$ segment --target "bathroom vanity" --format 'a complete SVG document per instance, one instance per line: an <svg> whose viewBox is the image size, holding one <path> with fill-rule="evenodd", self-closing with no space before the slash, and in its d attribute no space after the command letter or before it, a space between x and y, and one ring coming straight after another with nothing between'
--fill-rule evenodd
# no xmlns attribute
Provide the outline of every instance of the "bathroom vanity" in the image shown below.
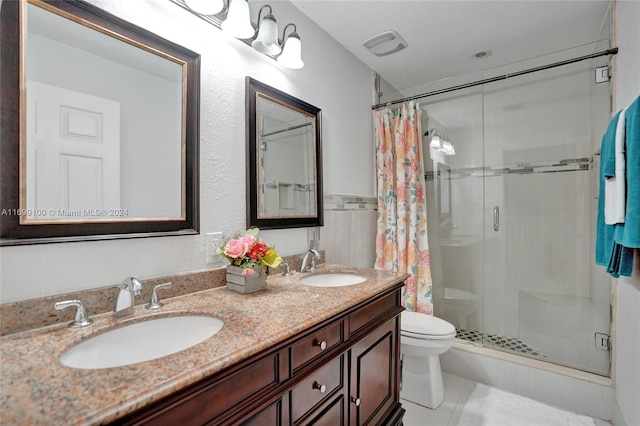
<svg viewBox="0 0 640 426"><path fill-rule="evenodd" d="M400 293L406 274L360 269L346 268L367 278L363 283L344 287L328 288L309 287L298 282L303 273L291 277L269 276L267 290L249 295L241 295L219 288L166 300L160 314L149 314L139 305L129 322L185 313L215 316L225 322L221 331L204 342L173 355L146 362L108 369L80 370L66 367L59 362L60 354L80 341L123 324L108 314L96 316L94 325L78 330L55 326L0 338L1 364L2 424L103 424L136 425L140 424L293 425L400 425L404 411L399 402L400 352ZM324 271L345 271L345 267L325 266Z"/></svg>

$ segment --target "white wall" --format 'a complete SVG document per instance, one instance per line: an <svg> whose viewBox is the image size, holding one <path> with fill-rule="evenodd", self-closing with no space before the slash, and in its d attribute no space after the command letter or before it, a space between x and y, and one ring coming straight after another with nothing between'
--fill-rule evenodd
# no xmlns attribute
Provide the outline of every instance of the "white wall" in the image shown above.
<svg viewBox="0 0 640 426"><path fill-rule="evenodd" d="M204 232L220 231L229 234L245 228L245 76L250 76L323 109L324 192L373 196L371 106L371 71L286 1L272 1L273 11L280 24L295 22L302 41L305 66L302 70L288 70L239 41L229 38L216 28L168 1L90 0L108 11L202 55L200 113L201 132L200 161L200 201L201 235L189 236L49 244L17 247L1 247L0 252L0 302L4 303L113 284L130 275L144 278L207 268ZM264 231L261 235L284 255L299 253L307 249L307 229ZM250 6L255 21L260 3L251 1ZM344 180L346 174L357 178Z"/></svg>
<svg viewBox="0 0 640 426"><path fill-rule="evenodd" d="M617 358L615 375L616 379L616 400L623 419L617 419L614 415L614 424L640 425L640 417L640 357L640 263L636 252L633 277L622 277L618 282L616 354ZM617 56L616 87L616 111L627 106L640 95L640 26L640 1L618 1L616 5L616 28L617 45L620 50Z"/></svg>

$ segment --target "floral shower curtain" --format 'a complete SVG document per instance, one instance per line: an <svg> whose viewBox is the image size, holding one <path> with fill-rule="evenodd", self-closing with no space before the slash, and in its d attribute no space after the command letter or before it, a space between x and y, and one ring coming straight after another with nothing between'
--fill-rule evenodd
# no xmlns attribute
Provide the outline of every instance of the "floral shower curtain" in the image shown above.
<svg viewBox="0 0 640 426"><path fill-rule="evenodd" d="M429 314L433 313L432 296L432 283L427 233L427 215L425 195L425 188L421 142L421 112L417 103L404 103L396 113L387 108L373 112L374 116L378 210L377 216L376 269L391 270L410 274L403 289L403 304L409 310Z"/></svg>

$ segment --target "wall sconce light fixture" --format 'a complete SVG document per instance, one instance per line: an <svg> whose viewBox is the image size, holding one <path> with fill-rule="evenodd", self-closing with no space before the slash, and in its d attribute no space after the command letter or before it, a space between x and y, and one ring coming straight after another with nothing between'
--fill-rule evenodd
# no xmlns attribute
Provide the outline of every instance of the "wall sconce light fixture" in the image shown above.
<svg viewBox="0 0 640 426"><path fill-rule="evenodd" d="M252 46L254 50L276 59L279 64L291 69L299 69L305 66L301 56L302 48L296 25L292 23L287 24L283 30L282 39L278 40L278 30L277 23L270 5L264 5L260 8L256 26L251 21L248 0L170 0L183 7L236 38L244 41ZM285 37L286 32L290 26L294 29ZM267 13L262 17L264 9L268 9Z"/></svg>
<svg viewBox="0 0 640 426"><path fill-rule="evenodd" d="M265 5L261 7L258 16L258 22L259 28L258 33L255 39L251 44L254 49L262 53L273 56L280 54L282 49L278 40L278 33L277 22L275 18L272 14L272 10L270 5ZM269 13L262 18L262 23L260 19L262 12L264 8L269 8Z"/></svg>
<svg viewBox="0 0 640 426"><path fill-rule="evenodd" d="M282 45L283 43L282 54L277 59L277 61L287 68L294 69L301 69L304 65L301 56L301 42L295 24L290 23L283 29ZM286 31L289 26L293 26L293 31L285 38Z"/></svg>
<svg viewBox="0 0 640 426"><path fill-rule="evenodd" d="M228 10L226 18L221 25L221 29L226 33L236 38L244 40L254 37L255 33L255 29L251 23L249 6L247 0L229 0Z"/></svg>

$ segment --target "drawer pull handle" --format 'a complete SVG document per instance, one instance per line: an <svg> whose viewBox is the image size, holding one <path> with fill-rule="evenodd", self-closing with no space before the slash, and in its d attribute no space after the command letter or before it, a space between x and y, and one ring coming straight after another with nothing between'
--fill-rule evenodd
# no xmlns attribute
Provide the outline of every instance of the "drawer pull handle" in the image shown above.
<svg viewBox="0 0 640 426"><path fill-rule="evenodd" d="M360 398L357 398L351 397L351 402L353 402L357 408L358 407L360 406Z"/></svg>
<svg viewBox="0 0 640 426"><path fill-rule="evenodd" d="M325 393L326 389L326 385L322 385L317 382L314 382L313 384L313 388L319 390L320 393L323 394Z"/></svg>
<svg viewBox="0 0 640 426"><path fill-rule="evenodd" d="M323 351L325 350L327 346L327 342L324 340L320 341L316 339L315 341L314 339L314 346L318 346L319 347L321 351Z"/></svg>

